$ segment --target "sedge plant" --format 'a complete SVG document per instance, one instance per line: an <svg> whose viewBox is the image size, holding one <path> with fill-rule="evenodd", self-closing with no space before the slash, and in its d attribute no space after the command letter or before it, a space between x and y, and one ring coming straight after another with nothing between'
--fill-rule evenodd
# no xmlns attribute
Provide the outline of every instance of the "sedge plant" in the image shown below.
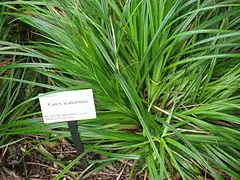
<svg viewBox="0 0 240 180"><path fill-rule="evenodd" d="M12 7L13 11L8 13L38 30L38 39L24 46L6 45L0 49L0 54L10 54L38 58L37 62L18 63L4 68L28 68L40 75L47 77L48 81L24 81L24 83L45 88L45 92L92 88L94 92L97 114L97 119L79 121L79 130L87 151L105 155L108 159L91 161L94 165L88 172L94 172L102 168L108 163L121 159L130 159L134 161L129 179L133 178L138 169L145 171L151 179L173 179L179 177L183 179L202 179L207 177L215 179L222 179L225 174L236 179L240 179L240 130L240 96L239 92L240 80L240 56L239 52L240 38L239 29L240 25L239 0L158 0L107 0L103 1L85 0L51 0L39 1L20 1L2 2L0 5ZM23 117L13 121L11 128L4 134L39 133L56 133L62 136L69 136L69 132L65 131L66 123L43 125L40 120ZM70 170L70 166L66 166L64 170L57 178ZM25 122L25 127L19 127L20 122ZM37 129L31 128L37 124L41 124ZM12 82L20 80L12 77ZM88 175L82 177L87 179ZM20 104L15 110L21 107Z"/></svg>
<svg viewBox="0 0 240 180"><path fill-rule="evenodd" d="M6 124L10 123L24 114L28 114L31 110L35 110L34 106L36 106L32 102L27 104L23 108L23 106L14 111L14 107L26 100L37 95L38 90L31 85L23 83L23 81L35 81L36 75L37 74L30 69L22 68L12 68L17 64L21 62L26 62L30 61L30 57L19 56L12 54L0 53L0 76L2 77L0 80L0 125L1 129L0 138L0 145L1 149L3 144L6 147L8 139L8 135L4 135L5 128L1 128ZM1 5L0 9L1 13L0 14L0 47L1 51L11 49L19 43L21 38L21 23L10 23L13 19L13 17L4 14L9 10ZM13 79L17 79L19 81L14 81Z"/></svg>

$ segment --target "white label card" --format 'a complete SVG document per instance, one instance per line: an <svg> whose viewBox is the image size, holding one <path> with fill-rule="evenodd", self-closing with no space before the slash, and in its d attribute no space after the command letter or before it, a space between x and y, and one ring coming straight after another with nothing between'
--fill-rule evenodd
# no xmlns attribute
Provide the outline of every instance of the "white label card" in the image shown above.
<svg viewBox="0 0 240 180"><path fill-rule="evenodd" d="M96 118L96 113L92 89L87 89L85 90L67 91L63 92L59 92L47 95L41 94L39 98L44 123L48 123L61 122L86 119L91 119Z"/></svg>

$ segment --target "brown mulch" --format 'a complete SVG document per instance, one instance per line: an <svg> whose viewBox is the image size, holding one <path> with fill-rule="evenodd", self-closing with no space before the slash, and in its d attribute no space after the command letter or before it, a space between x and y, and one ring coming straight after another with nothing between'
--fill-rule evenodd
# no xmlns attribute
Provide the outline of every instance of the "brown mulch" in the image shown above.
<svg viewBox="0 0 240 180"><path fill-rule="evenodd" d="M54 158L64 163L65 161L65 166L72 160L76 158L76 152L73 146L64 138L60 138L59 141L43 143L42 145L37 145L36 140L42 137L34 137L31 135L24 135L24 137L35 139L35 141L23 141L4 148L0 149L0 180L21 180L25 179L34 180L49 180L54 179L59 172L63 169L60 165L53 161L46 158L46 155L51 158ZM103 169L98 172L93 173L89 176L85 179L92 180L124 180L128 179L131 170L132 162L124 161L118 161L108 165ZM80 164L75 164L71 169L72 174L74 174L77 179L83 179L79 176L82 174L85 175L89 172L85 169L87 168L91 169L93 165L89 164L84 167ZM96 154L92 153L93 154L88 154L86 158L90 160L103 159L107 157L102 157ZM135 176L134 179L139 180L143 180L145 174L141 173ZM71 180L74 178L69 174L65 174L62 179L65 180Z"/></svg>

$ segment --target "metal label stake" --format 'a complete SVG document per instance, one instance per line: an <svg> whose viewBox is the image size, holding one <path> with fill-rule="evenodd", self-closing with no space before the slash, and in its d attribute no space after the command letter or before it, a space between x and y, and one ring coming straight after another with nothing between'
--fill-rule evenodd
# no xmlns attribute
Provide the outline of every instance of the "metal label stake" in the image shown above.
<svg viewBox="0 0 240 180"><path fill-rule="evenodd" d="M71 91L59 92L48 94L40 94L39 99L44 123L48 123L65 122L67 121L70 132L71 132L72 140L76 148L78 156L84 152L84 148L79 135L77 121L75 120L90 119L96 119L96 112L94 100L93 93L92 89L84 89L82 90L77 90Z"/></svg>
<svg viewBox="0 0 240 180"><path fill-rule="evenodd" d="M80 134L79 136L77 121L68 121L68 123L67 121L68 125L72 138L74 144L76 148L77 152L78 155L82 154L84 152L84 148L82 142L81 144Z"/></svg>

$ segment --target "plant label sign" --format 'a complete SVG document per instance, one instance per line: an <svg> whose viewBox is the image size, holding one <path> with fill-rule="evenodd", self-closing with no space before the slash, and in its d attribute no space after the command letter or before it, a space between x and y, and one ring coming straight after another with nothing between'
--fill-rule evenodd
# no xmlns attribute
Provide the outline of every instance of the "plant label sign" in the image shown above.
<svg viewBox="0 0 240 180"><path fill-rule="evenodd" d="M71 91L59 92L47 95L41 94L39 98L44 123L48 123L61 122L78 120L87 119L91 119L96 118L96 112L94 102L93 93L91 89L87 89L83 90L79 90Z"/></svg>
<svg viewBox="0 0 240 180"><path fill-rule="evenodd" d="M85 90L67 91L63 92L59 92L51 94L46 95L40 94L39 100L42 112L43 119L45 124L46 123L63 122L67 121L69 129L71 133L72 139L77 150L78 155L82 154L84 151L83 143L82 145L80 137L78 130L78 126L76 120L87 119L91 119L96 118L96 112L94 102L93 93L91 89L87 89Z"/></svg>

